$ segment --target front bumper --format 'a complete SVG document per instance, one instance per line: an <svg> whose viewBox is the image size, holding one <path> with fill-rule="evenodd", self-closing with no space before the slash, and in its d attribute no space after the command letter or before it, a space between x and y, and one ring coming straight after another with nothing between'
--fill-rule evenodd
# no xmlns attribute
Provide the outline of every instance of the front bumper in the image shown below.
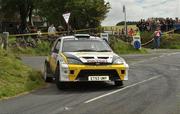
<svg viewBox="0 0 180 114"><path fill-rule="evenodd" d="M128 70L129 68L127 64L123 65L96 65L98 66L92 65L76 65L70 64L72 65L67 65L68 67L66 68L66 72L65 74L62 68L61 71L62 73L59 74L63 74L60 79L62 80L60 81L88 81L88 76L109 76L109 81L126 80L128 80Z"/></svg>

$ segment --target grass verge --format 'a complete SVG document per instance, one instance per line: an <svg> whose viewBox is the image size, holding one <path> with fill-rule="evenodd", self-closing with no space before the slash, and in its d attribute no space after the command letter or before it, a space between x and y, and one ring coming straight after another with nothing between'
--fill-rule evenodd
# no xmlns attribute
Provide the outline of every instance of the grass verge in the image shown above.
<svg viewBox="0 0 180 114"><path fill-rule="evenodd" d="M180 49L180 34L170 34L168 35L164 35L161 40L161 48L166 49Z"/></svg>
<svg viewBox="0 0 180 114"><path fill-rule="evenodd" d="M50 43L46 41L40 41L42 42L38 42L36 45L36 47L31 48L33 47L22 47L18 46L14 48L10 47L10 51L15 54L18 55L29 55L33 56L37 55L40 56L44 56L48 55L51 49ZM12 40L9 42L14 43L16 43L12 41Z"/></svg>
<svg viewBox="0 0 180 114"><path fill-rule="evenodd" d="M180 34L164 34L161 39L161 43L160 48L163 49L180 49ZM142 42L144 43L150 41L153 37L153 32L144 32L141 34ZM152 42L146 46L144 47L149 48L153 48L153 42Z"/></svg>
<svg viewBox="0 0 180 114"><path fill-rule="evenodd" d="M37 88L41 87L46 84L44 82L42 79L42 75L41 72L36 71L26 66L19 60L14 56L13 55L6 52L2 50L0 50L0 99L6 98L8 97L15 96L21 93L30 91Z"/></svg>
<svg viewBox="0 0 180 114"><path fill-rule="evenodd" d="M144 48L139 49L135 49L132 45L121 40L114 37L110 37L111 40L110 41L111 48L118 54L145 54L149 52Z"/></svg>
<svg viewBox="0 0 180 114"><path fill-rule="evenodd" d="M50 43L45 41L41 41L40 44L39 42L35 48L28 47L24 48L22 47L10 48L10 51L15 54L18 55L28 55L33 56L37 55L40 56L44 56L48 55L51 49ZM146 49L142 48L141 50L134 49L132 45L126 43L120 40L115 40L118 39L112 36L110 36L111 42L110 40L111 46L116 53L121 54L142 54L147 53ZM13 43L15 42L15 38L14 37L14 41L12 37L10 42Z"/></svg>

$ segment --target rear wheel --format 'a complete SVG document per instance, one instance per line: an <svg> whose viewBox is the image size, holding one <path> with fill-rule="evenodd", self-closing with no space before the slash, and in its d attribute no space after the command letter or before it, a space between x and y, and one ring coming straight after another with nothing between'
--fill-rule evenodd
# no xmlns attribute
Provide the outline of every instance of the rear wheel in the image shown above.
<svg viewBox="0 0 180 114"><path fill-rule="evenodd" d="M45 62L44 67L44 76L43 77L46 82L52 82L53 78L54 77L50 77L51 73L49 63L47 62Z"/></svg>
<svg viewBox="0 0 180 114"><path fill-rule="evenodd" d="M115 86L123 86L123 81L114 81Z"/></svg>

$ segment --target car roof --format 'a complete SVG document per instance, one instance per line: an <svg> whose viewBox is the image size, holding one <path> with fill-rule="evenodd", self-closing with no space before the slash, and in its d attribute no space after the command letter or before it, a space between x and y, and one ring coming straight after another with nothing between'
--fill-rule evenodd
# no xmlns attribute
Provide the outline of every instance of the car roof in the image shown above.
<svg viewBox="0 0 180 114"><path fill-rule="evenodd" d="M64 36L57 38L62 40L66 39L79 40L84 40L82 39L87 40L103 40L99 37L91 36L87 34L77 34L69 36Z"/></svg>
<svg viewBox="0 0 180 114"><path fill-rule="evenodd" d="M89 38L91 36L88 34L75 34L74 36L78 38L81 37L85 37Z"/></svg>

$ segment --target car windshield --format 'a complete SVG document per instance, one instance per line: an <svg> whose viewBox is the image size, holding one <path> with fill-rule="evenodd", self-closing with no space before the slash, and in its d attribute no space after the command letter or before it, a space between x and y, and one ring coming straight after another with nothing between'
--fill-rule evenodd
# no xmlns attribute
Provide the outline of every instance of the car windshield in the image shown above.
<svg viewBox="0 0 180 114"><path fill-rule="evenodd" d="M63 48L62 51L65 52L88 52L86 51L91 52L110 52L112 51L108 44L104 41L100 40L65 40L63 44Z"/></svg>

